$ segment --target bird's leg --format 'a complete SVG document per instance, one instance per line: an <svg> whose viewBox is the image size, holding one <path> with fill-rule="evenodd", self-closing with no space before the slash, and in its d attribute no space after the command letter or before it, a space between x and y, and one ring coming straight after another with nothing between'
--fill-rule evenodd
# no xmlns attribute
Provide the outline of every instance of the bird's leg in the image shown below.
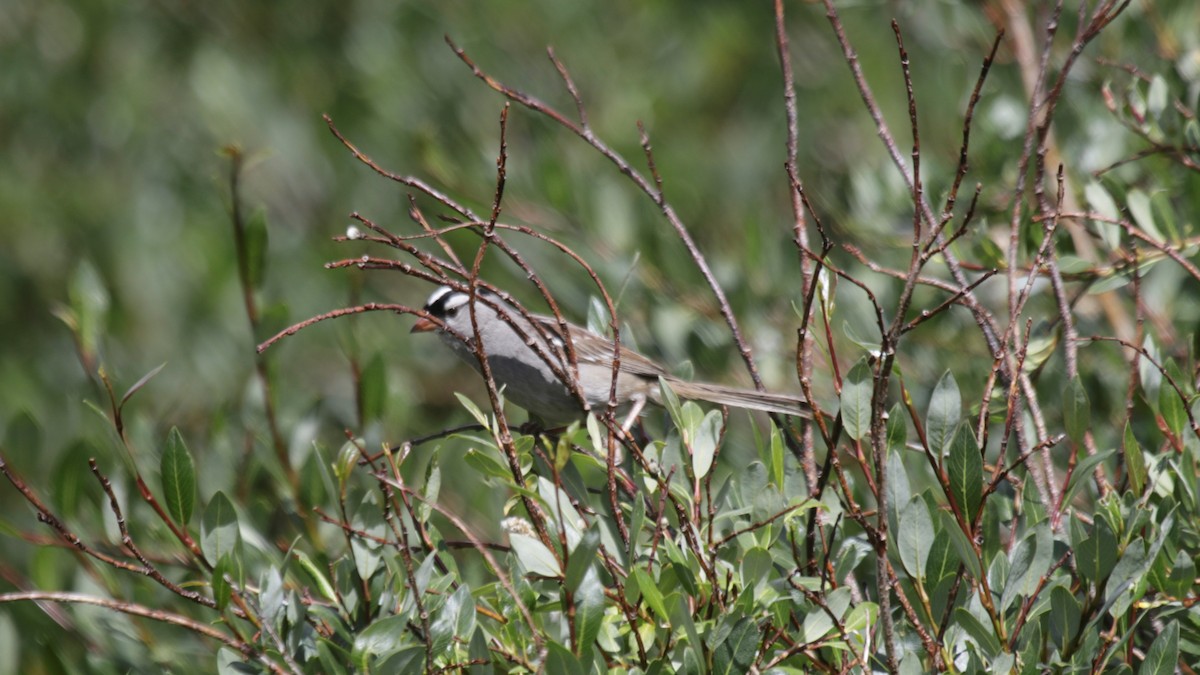
<svg viewBox="0 0 1200 675"><path fill-rule="evenodd" d="M628 435L633 423L637 420L647 401L647 396L643 393L636 393L630 399L632 404L629 412L621 427L623 434Z"/></svg>

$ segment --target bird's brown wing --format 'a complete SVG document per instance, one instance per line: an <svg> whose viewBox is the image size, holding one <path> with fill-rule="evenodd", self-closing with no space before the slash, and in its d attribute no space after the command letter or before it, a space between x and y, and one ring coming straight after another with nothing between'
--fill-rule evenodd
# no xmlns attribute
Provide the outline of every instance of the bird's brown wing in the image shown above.
<svg viewBox="0 0 1200 675"><path fill-rule="evenodd" d="M579 363L599 365L611 364L613 353L613 345L611 340L580 327L568 323L572 341ZM622 345L620 352L620 371L653 379L668 374L666 370L650 359ZM537 319L542 329L551 335L559 335L559 324L554 318L538 316Z"/></svg>

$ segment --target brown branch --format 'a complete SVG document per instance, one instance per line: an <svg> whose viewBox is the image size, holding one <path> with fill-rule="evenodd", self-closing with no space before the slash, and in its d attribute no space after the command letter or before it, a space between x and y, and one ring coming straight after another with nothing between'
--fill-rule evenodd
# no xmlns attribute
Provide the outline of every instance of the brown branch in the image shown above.
<svg viewBox="0 0 1200 675"><path fill-rule="evenodd" d="M24 601L86 604L183 627L194 633L217 641L237 651L246 657L256 660L273 672L281 675L288 672L250 644L232 637L210 626L204 622L196 621L184 616L132 603L78 593L43 591L30 591L0 594L0 604Z"/></svg>
<svg viewBox="0 0 1200 675"><path fill-rule="evenodd" d="M486 73L460 48L447 37L446 41L453 51L472 71L480 80L505 97L549 118L576 134L612 163L658 206L679 237L717 299L718 305L756 388L761 391L765 389L753 360L750 348L743 336L727 298L701 251L673 207L655 187L653 183L636 170L619 153L593 134L590 128L574 123L552 107L538 99L507 86Z"/></svg>
<svg viewBox="0 0 1200 675"><path fill-rule="evenodd" d="M334 310L310 318L292 325L260 344L256 349L260 352L264 351L280 340L295 334L301 330L319 322L347 315L375 311L388 311L403 314L411 314L431 319L435 318L421 310L413 309L404 305L385 303L367 303L362 305Z"/></svg>

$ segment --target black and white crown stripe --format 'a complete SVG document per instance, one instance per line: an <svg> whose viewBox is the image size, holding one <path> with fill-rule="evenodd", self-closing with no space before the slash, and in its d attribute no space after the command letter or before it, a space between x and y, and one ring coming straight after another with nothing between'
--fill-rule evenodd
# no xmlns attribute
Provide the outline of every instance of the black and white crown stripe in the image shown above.
<svg viewBox="0 0 1200 675"><path fill-rule="evenodd" d="M508 315L503 318L517 333L543 362L547 364L558 379L572 389L575 396L583 402L583 394L578 381L578 372L572 364L573 377L567 373L562 363L568 359L566 345L554 320L535 316L518 306L518 311L530 318L532 327L551 343L553 350L559 351L554 359L539 345ZM470 302L470 294L447 286L440 286L429 297L423 310L443 323L439 329L465 344L471 344L471 336L461 334L444 323L457 309ZM510 295L498 293L489 288L477 287L476 298L498 311L504 302L513 303Z"/></svg>
<svg viewBox="0 0 1200 675"><path fill-rule="evenodd" d="M469 301L469 295L453 289L447 286L441 286L432 293L423 308L432 315L440 318L445 316L452 311L465 304Z"/></svg>
<svg viewBox="0 0 1200 675"><path fill-rule="evenodd" d="M469 294L454 289L448 286L441 286L432 293L424 306L424 310L435 317L443 320L460 307L468 303L470 299ZM557 348L564 348L564 340L546 322L534 321L539 329L547 332L551 343ZM478 296L491 300L488 304L497 303L503 301L498 295L487 289L479 289Z"/></svg>

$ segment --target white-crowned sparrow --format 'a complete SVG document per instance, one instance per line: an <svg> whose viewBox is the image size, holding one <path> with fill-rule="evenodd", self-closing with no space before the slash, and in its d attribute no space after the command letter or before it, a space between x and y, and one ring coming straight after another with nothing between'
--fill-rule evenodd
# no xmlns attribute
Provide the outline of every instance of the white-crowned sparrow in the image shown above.
<svg viewBox="0 0 1200 675"><path fill-rule="evenodd" d="M564 424L579 418L583 411L577 399L548 363L555 363L559 371L570 376L571 369L557 319L526 314L495 294L479 287L474 305L478 330L494 381L504 389L505 397L549 424ZM616 398L619 413L625 417L627 429L647 402L661 405L660 376L679 397L748 409L804 417L812 416L807 402L799 397L686 381L670 376L662 366L622 345L617 382ZM482 371L474 347L475 331L472 324L469 293L442 286L432 294L423 309L437 322L421 316L410 332L436 331L443 342L477 371ZM580 388L590 408L598 412L608 405L612 380L613 341L578 326L567 324L577 363Z"/></svg>

